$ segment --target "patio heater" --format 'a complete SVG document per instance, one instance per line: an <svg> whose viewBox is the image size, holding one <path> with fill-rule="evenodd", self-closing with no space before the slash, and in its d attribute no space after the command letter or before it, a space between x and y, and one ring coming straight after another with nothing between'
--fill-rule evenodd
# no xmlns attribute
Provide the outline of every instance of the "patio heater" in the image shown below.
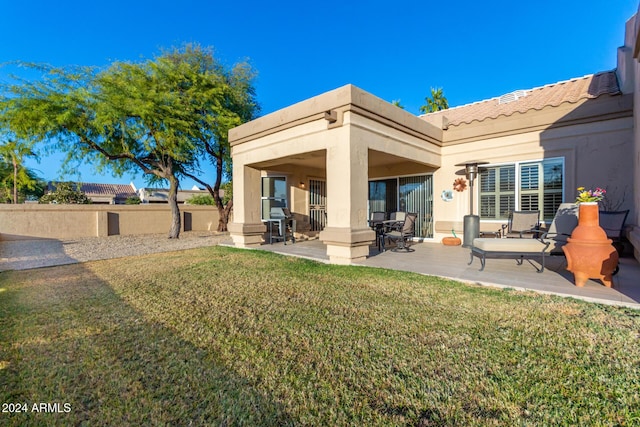
<svg viewBox="0 0 640 427"><path fill-rule="evenodd" d="M479 237L480 219L478 215L474 215L473 211L474 207L473 199L474 191L474 181L478 175L480 165L486 164L489 162L473 161L469 161L462 163L454 165L456 166L465 166L465 173L466 177L469 181L470 207L470 214L464 216L463 229L463 247L468 247L472 246L473 240Z"/></svg>

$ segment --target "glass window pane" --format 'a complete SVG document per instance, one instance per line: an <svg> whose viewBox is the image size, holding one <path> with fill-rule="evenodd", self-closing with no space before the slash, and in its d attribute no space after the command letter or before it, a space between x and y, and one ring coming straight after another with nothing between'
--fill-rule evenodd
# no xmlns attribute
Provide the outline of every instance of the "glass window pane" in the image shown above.
<svg viewBox="0 0 640 427"><path fill-rule="evenodd" d="M515 191L515 166L505 166L500 168L500 191Z"/></svg>
<svg viewBox="0 0 640 427"><path fill-rule="evenodd" d="M534 190L539 188L539 162L534 164L527 164L521 166L521 179L520 188L523 190Z"/></svg>
<svg viewBox="0 0 640 427"><path fill-rule="evenodd" d="M397 179L390 179L386 180L369 181L369 212L373 212L377 211L389 213L397 210Z"/></svg>
<svg viewBox="0 0 640 427"><path fill-rule="evenodd" d="M483 218L496 218L495 209L495 196L491 195L480 195L480 216Z"/></svg>
<svg viewBox="0 0 640 427"><path fill-rule="evenodd" d="M286 178L282 177L262 177L262 197L266 197L286 199L287 195Z"/></svg>
<svg viewBox="0 0 640 427"><path fill-rule="evenodd" d="M522 194L520 198L521 199L520 206L520 210L539 210L539 206L538 202L539 198L537 193L533 193L531 194Z"/></svg>
<svg viewBox="0 0 640 427"><path fill-rule="evenodd" d="M563 159L551 159L543 161L543 184L544 190L542 211L544 220L548 222L552 220L563 199Z"/></svg>
<svg viewBox="0 0 640 427"><path fill-rule="evenodd" d="M562 202L562 192L546 193L546 191L544 195L543 208L543 219L546 221L552 221L559 207Z"/></svg>
<svg viewBox="0 0 640 427"><path fill-rule="evenodd" d="M488 168L481 171L480 176L480 192L491 192L495 191L496 179L496 168Z"/></svg>
<svg viewBox="0 0 640 427"><path fill-rule="evenodd" d="M500 207L499 214L498 218L509 218L509 213L515 210L515 195L500 195Z"/></svg>
<svg viewBox="0 0 640 427"><path fill-rule="evenodd" d="M556 189L561 190L563 183L563 170L562 159L554 159L543 162L544 174L544 187L545 191L547 190Z"/></svg>

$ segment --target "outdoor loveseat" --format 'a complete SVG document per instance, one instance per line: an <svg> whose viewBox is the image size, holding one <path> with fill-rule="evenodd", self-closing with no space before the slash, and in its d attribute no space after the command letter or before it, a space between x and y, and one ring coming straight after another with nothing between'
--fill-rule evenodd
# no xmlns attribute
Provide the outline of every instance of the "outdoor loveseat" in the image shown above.
<svg viewBox="0 0 640 427"><path fill-rule="evenodd" d="M481 267L480 272L484 270L487 257L496 258L514 258L518 259L518 264L521 265L524 259L530 259L539 257L541 261L541 268L537 270L540 273L544 271L545 265L545 257L548 256L548 249L551 243L538 238L527 239L474 238L471 249L471 258L468 265L471 265L475 256L481 259Z"/></svg>
<svg viewBox="0 0 640 427"><path fill-rule="evenodd" d="M538 272L544 271L546 257L553 254L563 254L562 247L567 243L567 239L578 224L578 206L574 203L561 203L547 231L543 231L538 228L528 230L534 238L513 238L505 239L483 238L475 238L472 243L471 252L471 259L468 265L472 264L474 255L481 259L481 272L485 266L486 258L512 258L519 259L518 264L522 264L523 259L540 258L541 266Z"/></svg>

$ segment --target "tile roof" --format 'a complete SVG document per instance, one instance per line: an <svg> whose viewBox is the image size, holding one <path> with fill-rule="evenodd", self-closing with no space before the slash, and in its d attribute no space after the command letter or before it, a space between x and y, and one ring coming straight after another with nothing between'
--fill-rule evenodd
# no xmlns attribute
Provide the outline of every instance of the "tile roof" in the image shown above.
<svg viewBox="0 0 640 427"><path fill-rule="evenodd" d="M525 113L531 110L540 110L548 106L557 107L564 103L576 103L583 99L596 98L602 95L615 95L621 93L615 71L609 71L560 82L522 91L518 91L498 97L419 116L430 122L437 122L437 118L444 116L450 126L456 126L462 124L469 124L475 121L481 122L486 119L495 119L501 116L507 117L517 113Z"/></svg>
<svg viewBox="0 0 640 427"><path fill-rule="evenodd" d="M132 185L116 184L85 183L81 183L81 191L90 196L92 195L97 196L113 196L120 197L124 198L138 195Z"/></svg>

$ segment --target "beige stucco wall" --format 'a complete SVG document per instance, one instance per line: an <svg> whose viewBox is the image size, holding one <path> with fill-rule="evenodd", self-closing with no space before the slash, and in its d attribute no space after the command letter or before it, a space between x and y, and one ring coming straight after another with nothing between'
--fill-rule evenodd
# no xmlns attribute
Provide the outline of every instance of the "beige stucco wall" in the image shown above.
<svg viewBox="0 0 640 427"><path fill-rule="evenodd" d="M436 240L449 235L452 227L458 232L462 230L462 217L469 213L469 189L461 193L454 192L454 201L446 202L440 198L441 190L450 190L463 168L454 166L469 160L486 161L491 165L556 158L564 158L564 202L575 201L577 186L608 188L610 199L621 202L620 209L635 210L633 200L634 162L630 154L634 148L634 121L632 115L632 98L619 96L593 100L578 104L574 104L495 119L488 119L482 122L459 126L443 133L442 167L434 173L434 211ZM480 230L498 230L503 221L482 221ZM474 213L478 215L479 188L476 180L474 191Z"/></svg>
<svg viewBox="0 0 640 427"><path fill-rule="evenodd" d="M151 234L168 232L171 220L169 205L55 205L25 204L23 205L0 205L0 239L7 240L37 238L46 238L65 239L98 236ZM186 205L180 207L183 231L213 231L217 229L219 215L216 208L208 206L192 206Z"/></svg>
<svg viewBox="0 0 640 427"><path fill-rule="evenodd" d="M306 217L301 225L308 225L308 181L314 178L325 178L327 189L327 226L319 236L327 246L327 252L332 260L338 262L353 260L368 255L368 244L374 241L375 235L368 225L368 182L370 178L408 170L430 171L440 166L440 147L438 141L441 135L441 130L398 108L351 85L347 85L246 124L230 131L230 139L234 164L234 201L235 219L229 228L235 243L241 246L261 244L263 227L260 221L260 197L259 178L265 174L287 176L289 185L289 205L294 215Z"/></svg>
<svg viewBox="0 0 640 427"><path fill-rule="evenodd" d="M634 210L628 221L632 226L627 236L629 240L634 247L634 254L636 259L640 260L640 112L636 106L640 106L640 23L636 15L627 22L626 29L625 46L619 49L619 58L624 59L624 63L627 65L624 70L626 72L625 79L628 82L626 86L632 88L635 108L634 111L634 145L631 158L633 165L633 183L634 187L633 198Z"/></svg>

